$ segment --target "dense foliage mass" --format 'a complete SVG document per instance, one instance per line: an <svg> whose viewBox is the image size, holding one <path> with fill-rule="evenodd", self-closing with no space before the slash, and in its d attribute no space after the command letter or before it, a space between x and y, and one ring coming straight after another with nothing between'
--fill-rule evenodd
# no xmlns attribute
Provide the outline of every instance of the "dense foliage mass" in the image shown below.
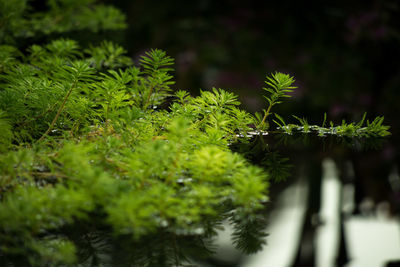
<svg viewBox="0 0 400 267"><path fill-rule="evenodd" d="M250 114L237 108L236 96L221 89L202 92L199 97L190 97L186 92L178 91L172 99L169 110L158 108L170 94L171 76L169 67L173 61L160 50L151 50L141 59L138 68L121 55L110 61L107 51L115 52L121 49L109 43L81 52L76 42L69 40L57 40L45 46L32 46L23 62L16 59L5 66L2 76L3 89L0 93L3 130L1 164L3 200L0 211L4 252L29 255L33 263L40 259L63 261L75 259L72 242L53 234L62 228L78 221L90 222L95 217L105 225L114 229L115 234L129 234L136 239L163 229L178 235L204 235L206 224L229 216L232 220L247 219L267 201L268 176L261 168L252 166L240 155L229 151L228 145L238 132L246 133L253 120ZM93 51L102 52L103 61L95 58ZM107 70L103 62L109 62Z"/></svg>
<svg viewBox="0 0 400 267"><path fill-rule="evenodd" d="M180 264L194 254L185 244L201 247L206 252L213 247L208 244L223 220L229 220L235 227L233 238L238 248L246 252L256 252L263 242L263 226L259 215L268 199L269 178L284 179L289 171L280 172L275 168L270 170L252 165L241 155L230 150L230 144L240 139L244 142L253 135L264 133L272 128L267 121L273 107L292 92L294 79L286 74L276 73L266 79L268 107L263 114L252 115L239 108L238 96L221 89L204 90L196 98L183 91L173 92L173 60L162 50L155 49L147 51L137 63L127 57L123 48L109 41L84 48L78 42L68 39L57 39L45 44L34 44L23 50L11 44L22 35L65 31L76 24L96 30L96 27L120 28L123 19L116 10L101 6L82 8L75 12L77 1L49 1L50 9L46 16L33 15L30 19L24 16L26 10L26 1L0 1L4 21L0 37L9 44L0 46L0 261L22 265L52 266L74 264L94 265L104 262L114 266L118 263L156 266ZM309 126L305 119L299 119L300 125L287 124L276 114L279 134L315 130L322 134L369 137L388 135L387 126L382 125L382 118L378 118L364 127L362 122L329 127ZM103 21L103 16L88 16L87 12L113 14L120 19ZM45 28L42 24L51 25L48 21L59 14L63 22L53 28ZM280 162L272 152L269 162ZM28 32L23 31L31 23L36 26ZM67 4L71 13L60 13ZM137 245L143 241L153 245L145 247ZM129 248L121 255L121 247ZM85 1L86 6L94 1Z"/></svg>

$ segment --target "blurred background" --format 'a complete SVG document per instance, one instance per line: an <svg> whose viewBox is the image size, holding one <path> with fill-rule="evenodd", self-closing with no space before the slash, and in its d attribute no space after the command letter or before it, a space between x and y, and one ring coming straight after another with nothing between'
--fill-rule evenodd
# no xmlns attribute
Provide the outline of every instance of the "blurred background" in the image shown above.
<svg viewBox="0 0 400 267"><path fill-rule="evenodd" d="M122 43L132 57L136 57L149 48L160 48L165 50L176 59L176 88L197 91L201 88L219 87L233 90L240 95L246 108L252 111L259 111L265 104L260 96L265 75L275 71L288 72L296 77L298 89L291 109L297 109L310 118L315 114L328 113L332 118L353 117L358 118L366 109L371 116L384 113L388 120L393 120L393 112L384 112L396 107L399 94L400 47L399 2L394 0L376 1L337 1L333 3L323 2L318 4L310 2L270 1L235 1L224 0L218 1L204 0L194 1L172 0L167 2L138 0L131 1L113 0L107 2L120 8L127 16L128 29L121 31L120 37L113 34L113 38Z"/></svg>
<svg viewBox="0 0 400 267"><path fill-rule="evenodd" d="M261 111L266 103L262 96L265 75L277 71L285 72L295 76L297 88L291 100L277 107L275 111L291 122L295 122L294 118L290 119L291 114L307 118L311 124L321 124L325 111L329 119L339 124L342 119L358 121L366 110L369 119L384 114L386 124L391 126L392 136L377 149L368 151L353 149L333 148L324 153L322 146L305 146L301 149L288 149L287 155L293 165L293 176L286 181L272 187L272 206L268 243L263 251L270 255L258 256L262 260L244 259L228 249L230 241L222 236L220 258L211 259L206 266L365 266L399 266L400 254L400 230L398 217L400 209L399 146L400 56L400 2L395 0L337 1L258 1L210 0L188 1L181 0L159 1L135 0L111 0L103 2L119 7L127 16L128 29L112 35L113 39L127 49L130 56L136 60L146 49L160 48L176 59L176 88L190 91L196 95L200 89L207 90L213 87L226 89L238 94L244 108L252 112ZM281 232L273 226L282 225ZM290 213L291 207L297 207Z"/></svg>
<svg viewBox="0 0 400 267"><path fill-rule="evenodd" d="M377 149L365 151L357 147L351 149L339 147L324 151L321 145L284 148L293 165L292 178L271 187L272 207L268 244L263 251L272 251L268 257L275 257L275 261L254 262L228 249L228 253L205 262L203 266L324 266L400 266L400 238L399 215L400 209L399 146L400 56L400 2L396 0L336 1L264 1L204 0L192 1L104 0L99 2L116 6L125 14L128 28L124 30L91 34L79 32L69 34L83 43L91 43L109 39L122 45L134 60L151 48L163 49L176 60L175 68L176 88L198 94L200 89L222 88L237 93L244 108L252 112L261 111L267 105L262 96L265 75L278 71L294 75L298 87L290 100L274 109L289 122L296 122L292 114L307 118L310 124L321 124L326 111L329 120L340 123L342 119L358 122L365 111L371 120L378 115L385 115L385 124L391 126L391 136ZM223 231L220 242L229 248ZM36 9L44 8L38 2ZM273 226L282 226L281 231Z"/></svg>

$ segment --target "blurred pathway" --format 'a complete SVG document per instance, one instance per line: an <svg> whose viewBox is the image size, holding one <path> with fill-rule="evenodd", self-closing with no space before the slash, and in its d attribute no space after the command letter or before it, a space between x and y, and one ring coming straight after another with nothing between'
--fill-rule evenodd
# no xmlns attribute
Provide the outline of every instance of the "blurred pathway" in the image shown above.
<svg viewBox="0 0 400 267"><path fill-rule="evenodd" d="M380 219L374 218L352 217L345 222L345 232L350 260L352 259L345 267L374 267L385 266L386 263L391 260L400 260L400 222L393 219Z"/></svg>
<svg viewBox="0 0 400 267"><path fill-rule="evenodd" d="M270 220L268 230L267 245L264 246L263 250L253 255L247 256L242 267L266 267L264 266L283 267L290 266L296 255L301 234L302 225L304 220L305 210L305 205L307 201L308 189L305 182L302 182L300 178L297 182L283 191L275 208L269 216Z"/></svg>
<svg viewBox="0 0 400 267"><path fill-rule="evenodd" d="M268 229L269 236L267 238L268 244L258 253L246 257L241 267L291 267L296 256L304 218L306 198L308 190L306 184L301 179L284 191L279 199L277 207L271 214ZM399 219L392 219L373 216L349 216L344 221L344 237L348 255L350 261L344 266L349 267L384 267L388 261L393 260L400 261L400 226ZM349 188L343 191L343 187L339 180L336 166L332 160L326 159L323 164L320 219L322 223L317 229L315 239L316 257L315 262L317 267L334 267L339 250L340 224L339 214L344 206L348 207L355 206L351 201L352 197Z"/></svg>

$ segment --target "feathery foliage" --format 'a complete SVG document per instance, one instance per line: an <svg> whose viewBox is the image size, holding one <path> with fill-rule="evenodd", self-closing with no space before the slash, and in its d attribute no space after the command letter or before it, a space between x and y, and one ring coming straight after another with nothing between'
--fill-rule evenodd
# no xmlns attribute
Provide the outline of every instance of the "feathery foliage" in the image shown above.
<svg viewBox="0 0 400 267"><path fill-rule="evenodd" d="M107 40L97 46L81 47L77 41L60 38L41 45L32 44L26 51L13 46L17 38L88 28L93 31L123 27L123 16L115 9L95 4L93 0L79 1L48 1L49 9L45 14L28 14L29 6L27 0L0 1L1 22L0 41L10 44L1 46L0 57L0 261L8 266L99 265L178 266L189 262L197 253L190 247L197 247L205 255L213 251L212 240L223 221L230 221L234 226L233 242L244 252L250 253L258 251L265 242L264 219L261 215L268 200L268 189L271 178L278 181L287 178L290 166L286 159L271 151L265 155L263 167L252 165L244 156L231 150L232 142L251 138L253 134L275 133L283 135L298 131L306 133L331 134L348 137L382 137L388 135L388 126L383 125L383 117L379 117L364 125L365 117L357 124L344 122L340 125L327 128L324 122L321 127L309 125L306 119L297 118L300 125L286 124L283 118L276 114L278 129L272 129L267 120L274 106L281 103L294 89L294 78L278 72L267 78L267 108L262 119L239 108L238 96L222 89L203 90L196 98L183 91L173 92L173 60L163 50L153 49L145 53L135 66L122 47ZM254 130L250 125L257 125L258 129Z"/></svg>

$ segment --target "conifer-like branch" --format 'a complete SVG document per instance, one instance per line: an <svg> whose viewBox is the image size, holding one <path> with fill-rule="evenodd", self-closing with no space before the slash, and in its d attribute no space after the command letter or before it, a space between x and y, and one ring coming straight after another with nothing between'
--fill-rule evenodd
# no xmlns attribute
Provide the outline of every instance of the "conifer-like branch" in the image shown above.
<svg viewBox="0 0 400 267"><path fill-rule="evenodd" d="M268 102L268 107L266 111L264 111L264 116L259 125L260 128L263 128L265 124L267 118L270 114L271 109L274 105L282 103L281 98L287 98L292 96L287 93L291 93L296 87L291 85L295 82L293 78L287 74L276 72L277 73L271 74L272 78L267 76L265 82L269 86L262 88L266 91L271 94L268 96L264 96Z"/></svg>

